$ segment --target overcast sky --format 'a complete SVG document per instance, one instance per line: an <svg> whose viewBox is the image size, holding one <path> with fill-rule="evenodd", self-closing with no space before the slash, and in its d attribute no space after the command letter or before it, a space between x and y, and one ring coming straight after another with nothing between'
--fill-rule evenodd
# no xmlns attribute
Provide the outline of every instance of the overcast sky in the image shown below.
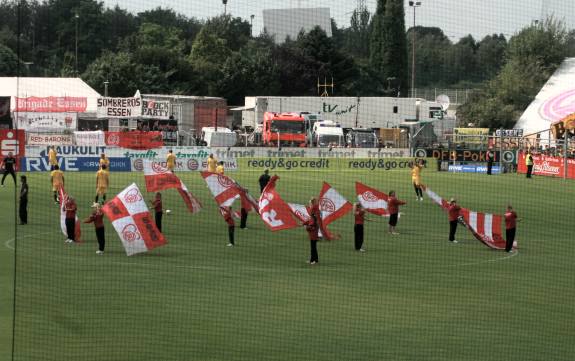
<svg viewBox="0 0 575 361"><path fill-rule="evenodd" d="M553 14L556 18L564 20L569 29L575 28L575 0L421 0L422 4L416 11L416 25L440 27L452 41L456 41L461 37L470 34L479 39L488 34L502 33L509 37L521 28L535 20L540 19L546 14ZM335 19L339 26L348 26L351 13L356 6L358 0L228 0L227 12L249 20L251 14L255 15L253 23L254 34L260 33L262 26L262 9L268 9L303 7L330 7L331 17ZM134 12L144 11L159 6L171 8L189 17L194 17L202 19L211 17L223 13L222 0L103 0L106 5L112 7L116 5ZM406 0L406 23L409 28L413 23L413 13ZM373 14L376 4L376 0L365 0L366 5Z"/></svg>

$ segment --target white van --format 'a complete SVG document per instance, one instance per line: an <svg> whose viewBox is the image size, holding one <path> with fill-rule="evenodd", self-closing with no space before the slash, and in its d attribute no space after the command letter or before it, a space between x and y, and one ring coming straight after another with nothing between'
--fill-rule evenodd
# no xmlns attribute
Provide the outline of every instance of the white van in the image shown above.
<svg viewBox="0 0 575 361"><path fill-rule="evenodd" d="M204 145L211 147L231 147L236 145L237 141L237 134L231 130L227 128L223 127L203 127L201 130L201 139Z"/></svg>

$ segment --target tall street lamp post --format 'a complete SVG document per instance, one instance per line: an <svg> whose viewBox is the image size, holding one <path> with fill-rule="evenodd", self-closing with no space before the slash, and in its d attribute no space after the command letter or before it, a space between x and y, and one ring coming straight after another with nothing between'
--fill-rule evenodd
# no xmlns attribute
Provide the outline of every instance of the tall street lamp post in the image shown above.
<svg viewBox="0 0 575 361"><path fill-rule="evenodd" d="M415 90L415 75L416 49L415 45L416 35L416 28L415 30L416 22L416 8L422 6L421 1L409 1L409 6L413 8L413 17L412 40L412 77L411 81L412 97L413 97Z"/></svg>

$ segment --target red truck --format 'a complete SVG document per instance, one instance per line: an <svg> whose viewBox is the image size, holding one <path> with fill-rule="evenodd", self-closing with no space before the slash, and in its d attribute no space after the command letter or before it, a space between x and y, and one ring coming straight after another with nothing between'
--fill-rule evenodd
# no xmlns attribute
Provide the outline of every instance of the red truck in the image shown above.
<svg viewBox="0 0 575 361"><path fill-rule="evenodd" d="M266 112L264 115L262 135L264 145L278 145L279 140L280 145L293 146L305 146L306 142L306 134L305 130L304 117L297 113L280 113Z"/></svg>

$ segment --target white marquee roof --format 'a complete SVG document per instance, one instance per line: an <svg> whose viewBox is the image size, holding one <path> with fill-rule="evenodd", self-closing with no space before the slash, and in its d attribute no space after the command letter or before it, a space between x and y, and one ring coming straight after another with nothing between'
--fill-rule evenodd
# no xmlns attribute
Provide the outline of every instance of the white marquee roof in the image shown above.
<svg viewBox="0 0 575 361"><path fill-rule="evenodd" d="M549 79L540 91L533 102L531 103L515 125L515 129L524 129L524 135L545 130L549 130L550 124L560 120L567 116L575 112L575 58L567 58ZM541 137L546 137L544 132Z"/></svg>
<svg viewBox="0 0 575 361"><path fill-rule="evenodd" d="M0 97L61 97L65 96L74 97L87 97L87 113L96 112L97 97L100 97L100 94L79 78L48 78L26 77L0 77Z"/></svg>

